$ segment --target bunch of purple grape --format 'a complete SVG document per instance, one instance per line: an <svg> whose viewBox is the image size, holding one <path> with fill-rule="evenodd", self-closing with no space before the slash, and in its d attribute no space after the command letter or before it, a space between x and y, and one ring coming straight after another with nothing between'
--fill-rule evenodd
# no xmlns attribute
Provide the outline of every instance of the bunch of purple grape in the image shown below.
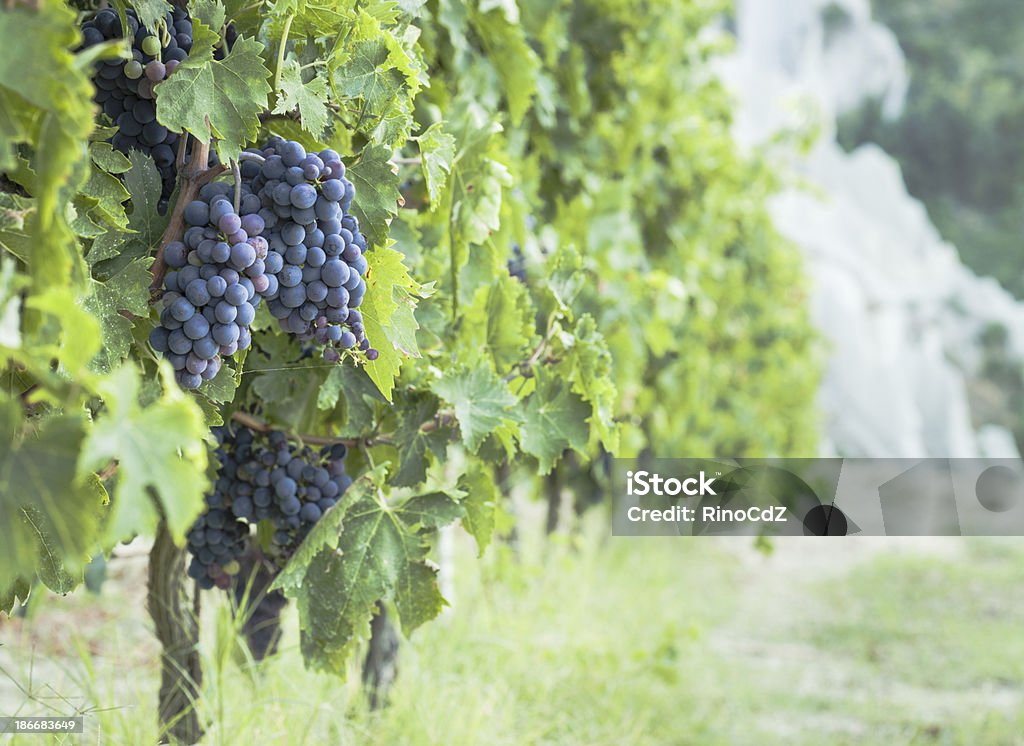
<svg viewBox="0 0 1024 746"><path fill-rule="evenodd" d="M125 154L134 149L152 156L162 179L161 210L166 208L167 201L175 186L175 158L180 135L168 129L156 120L155 86L169 76L187 57L193 45L193 27L191 19L183 8L176 7L163 18L166 33L153 33L142 26L134 9L128 9L126 13L127 30L131 38L131 60L106 60L98 63L94 81L96 91L94 99L119 130L110 141L116 149ZM83 48L122 38L123 32L121 21L116 10L106 7L82 25ZM233 25L229 25L225 35L229 47L237 35ZM215 51L215 57L223 58L226 49L220 45Z"/></svg>
<svg viewBox="0 0 1024 746"><path fill-rule="evenodd" d="M261 295L276 288L277 279L266 272L267 242L262 236L265 221L258 215L259 201L253 194L244 195L237 215L230 197L234 189L226 183L213 182L202 187L198 199L185 206L184 217L187 227L181 241L173 241L164 247L164 259L169 270L164 278L163 308L159 325L150 333L150 343L157 352L164 353L175 369L178 382L183 388L193 389L216 376L221 367L222 357L248 348L251 343L251 327Z"/></svg>
<svg viewBox="0 0 1024 746"><path fill-rule="evenodd" d="M283 329L303 341L324 347L323 357L330 362L339 362L343 350L360 349L370 361L379 356L366 337L362 315L358 309L366 293L367 242L359 230L357 218L349 213L355 192L339 156L333 149L307 154L301 144L275 137L261 150L248 150L255 158L242 160L242 179L259 199L268 243L267 272L277 277L277 288L264 293L270 311Z"/></svg>
<svg viewBox="0 0 1024 746"><path fill-rule="evenodd" d="M266 520L274 529L269 548L265 553L279 568L283 566L326 511L335 505L353 481L345 472L344 460L347 452L344 445L328 446L319 451L290 443L284 433L276 431L264 434L233 423L213 430L219 444L216 454L219 466L213 491L206 497L207 509L188 534L188 547L194 556L188 574L197 580L201 587L227 587L238 570L237 560L246 552L245 540L250 526Z"/></svg>
<svg viewBox="0 0 1024 746"><path fill-rule="evenodd" d="M94 99L119 129L110 142L116 149L126 154L132 149L140 150L153 158L162 178L164 200L173 192L175 176L175 150L180 136L157 122L154 86L172 73L192 48L192 23L184 9L176 8L164 18L168 32L165 46L159 36L152 34L141 25L134 10L127 10L127 29L131 38L131 60L114 59L99 62L94 79L96 90ZM82 25L83 46L88 47L123 37L121 21L115 9L106 8Z"/></svg>

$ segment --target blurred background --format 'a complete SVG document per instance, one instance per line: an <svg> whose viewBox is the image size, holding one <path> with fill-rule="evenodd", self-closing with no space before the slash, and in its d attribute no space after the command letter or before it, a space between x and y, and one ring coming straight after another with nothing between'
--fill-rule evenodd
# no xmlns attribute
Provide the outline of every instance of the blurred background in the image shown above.
<svg viewBox="0 0 1024 746"><path fill-rule="evenodd" d="M1015 0L738 0L731 4L678 1L694 33L721 53L687 58L695 89L717 76L731 98L721 112L716 98L693 103L686 126L706 137L721 123L730 145L712 153L706 138L683 154L698 184L713 183L737 150L762 165L728 175L729 188L684 216L680 235L728 233L717 224L701 225L701 214L730 215L766 193L767 224L744 218L744 272L710 299L755 331L734 334L720 317L682 327L711 356L683 356L652 372L634 402L669 455L825 455L899 457L1018 457L1024 442L1024 6ZM449 611L400 645L396 680L383 709L371 710L360 688L360 660L346 682L302 670L294 610L285 610L279 653L253 666L226 599L203 601L204 712L216 721L206 737L210 744L954 744L1024 744L1024 737L1024 545L1019 539L798 539L754 545L749 539L610 538L598 473L584 470L539 480L515 479L496 542L480 560L466 536L448 533L439 558ZM85 711L88 743L153 744L159 651L143 607L146 549L143 541L92 567L89 589L64 598L38 593L22 617L0 621L0 714ZM821 340L811 351L798 316L787 342L784 308L776 316L772 294L794 279L795 256L802 264L811 324ZM685 271L715 273L732 255L731 237L718 244L702 236ZM745 305L728 302L758 284L755 256L767 257L768 294ZM687 406L659 410L658 387L693 389ZM603 39L597 27L577 29L596 49ZM592 226L622 240L619 221ZM643 14L626 3L611 3L623 17ZM630 356L625 330L614 354ZM713 400L716 418L694 404Z"/></svg>
<svg viewBox="0 0 1024 746"><path fill-rule="evenodd" d="M747 147L765 144L781 132L817 131L817 139L801 154L790 153L792 173L801 178L770 204L776 226L803 251L812 288L812 317L829 344L820 401L825 420L822 452L846 456L911 457L1017 457L1024 443L1024 249L1024 64L1024 7L1013 1L936 0L740 2L735 5L736 54L723 63L723 76L737 97L736 138Z"/></svg>

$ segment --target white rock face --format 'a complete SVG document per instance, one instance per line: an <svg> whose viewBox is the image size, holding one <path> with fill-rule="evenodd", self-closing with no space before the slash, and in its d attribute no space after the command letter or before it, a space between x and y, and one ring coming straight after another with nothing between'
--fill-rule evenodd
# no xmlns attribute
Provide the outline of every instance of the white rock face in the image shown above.
<svg viewBox="0 0 1024 746"><path fill-rule="evenodd" d="M891 31L870 20L869 0L737 0L737 51L723 66L722 75L738 97L736 136L746 146L760 145L778 132L819 124L823 133L810 153L789 165L807 184L787 190L771 206L778 228L804 250L813 291L813 315L831 350L819 401L826 418L824 452L856 457L1018 457L1013 438L1004 428L972 421L965 379L980 365L979 332L995 322L1009 329L1011 354L1024 360L1024 307L989 278L979 278L960 262L956 248L941 239L921 203L907 193L898 164L876 146L864 146L848 155L835 142L836 116L870 96L881 99L888 114L898 114L908 85L903 55Z"/></svg>

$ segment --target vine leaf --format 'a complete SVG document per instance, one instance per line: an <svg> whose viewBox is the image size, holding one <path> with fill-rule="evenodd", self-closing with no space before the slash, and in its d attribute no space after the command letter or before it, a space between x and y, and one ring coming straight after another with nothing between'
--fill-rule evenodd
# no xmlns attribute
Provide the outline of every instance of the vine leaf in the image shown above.
<svg viewBox="0 0 1024 746"><path fill-rule="evenodd" d="M31 582L21 577L16 579L5 588L0 588L0 611L9 615L19 601L23 603L27 600L31 591Z"/></svg>
<svg viewBox="0 0 1024 746"><path fill-rule="evenodd" d="M452 169L451 223L455 267L461 268L469 258L469 245L482 243L499 228L503 189L514 182L507 167L496 158L498 135L502 130L501 124L478 107L470 106L455 135L460 147Z"/></svg>
<svg viewBox="0 0 1024 746"><path fill-rule="evenodd" d="M474 462L460 480L460 488L467 494L462 504L465 514L461 520L462 527L475 538L478 549L478 553L481 557L491 540L495 526L496 507L500 496L489 468L478 462Z"/></svg>
<svg viewBox="0 0 1024 746"><path fill-rule="evenodd" d="M374 145L364 149L359 159L347 169L346 176L354 184L356 196L352 205L352 214L358 219L361 229L371 246L378 247L384 244L390 221L397 213L400 194L398 187L399 179L390 162L392 151L383 145Z"/></svg>
<svg viewBox="0 0 1024 746"><path fill-rule="evenodd" d="M204 143L216 138L216 148L222 162L236 158L246 144L254 140L259 132L259 115L266 109L271 86L267 81L271 72L264 66L261 56L263 45L251 38L239 37L223 60L213 59L214 46L219 36L199 21L193 21L193 50L169 78L157 86L157 117L161 124L175 131L187 130Z"/></svg>
<svg viewBox="0 0 1024 746"><path fill-rule="evenodd" d="M102 345L102 335L99 322L81 306L70 288L52 287L44 293L27 297L25 307L45 313L59 324L59 334L47 335L45 342L39 340L30 348L26 347L26 353L32 357L37 364L48 366L51 358L61 359L64 370L74 376L84 373L89 363L100 350Z"/></svg>
<svg viewBox="0 0 1024 746"><path fill-rule="evenodd" d="M12 434L20 416L17 402L0 399L1 435L4 441L0 445L0 514L5 518L0 523L0 588L9 588L19 578L35 577L37 570L60 592L66 592L67 568L80 568L88 558L88 553L98 536L102 508L107 498L106 491L93 473L76 476L75 461L85 436L85 422L78 416L62 415L49 418L34 434L15 444Z"/></svg>
<svg viewBox="0 0 1024 746"><path fill-rule="evenodd" d="M389 598L395 601L403 629L407 634L439 613L444 603L436 584L436 571L425 562L428 545L418 530L426 522L439 526L450 519L450 504L436 504L435 509L445 514L429 515L429 508L409 513L412 523L406 521L401 508L418 497L410 497L396 508L389 506L380 486L384 471L379 467L355 482L338 505L327 512L275 582L275 586L297 601L300 616L301 648L307 665L341 674L355 643L369 636L369 624L378 601Z"/></svg>
<svg viewBox="0 0 1024 746"><path fill-rule="evenodd" d="M494 67L503 85L507 101L510 121L518 126L529 109L537 88L538 72L541 66L536 53L531 47L518 20L518 9L515 3L507 0L500 2L481 2L479 15L475 20L475 25L490 58L497 61ZM493 8L505 12L487 12Z"/></svg>
<svg viewBox="0 0 1024 746"><path fill-rule="evenodd" d="M398 409L401 414L401 420L394 437L399 449L398 467L390 478L390 484L399 487L407 487L421 483L425 479L429 461L428 453L433 453L437 459L442 460L445 456L450 433L441 428L429 431L422 431L421 425L432 420L438 413L439 400L428 392L421 392L403 399Z"/></svg>
<svg viewBox="0 0 1024 746"><path fill-rule="evenodd" d="M87 257L88 263L94 266L103 261L116 258L122 261L148 256L159 242L169 218L159 213L158 205L163 182L152 158L134 149L129 155L129 168L124 174L124 183L131 196L132 211L128 221L128 232L106 231L95 239Z"/></svg>
<svg viewBox="0 0 1024 746"><path fill-rule="evenodd" d="M456 142L454 136L443 130L443 122L437 122L432 125L421 135L415 138L420 148L422 167L429 195L431 212L436 209L452 168L456 150Z"/></svg>
<svg viewBox="0 0 1024 746"><path fill-rule="evenodd" d="M81 42L76 13L60 3L49 2L33 5L13 5L0 13L0 110L0 160L6 171L18 162L13 149L18 143L32 141L33 194L36 209L25 223L32 240L28 266L35 288L65 287L85 280L85 268L75 238L68 224L67 204L69 196L89 171L80 167L87 154L82 145L94 127L92 98L93 90L87 65L80 64L71 50Z"/></svg>
<svg viewBox="0 0 1024 746"><path fill-rule="evenodd" d="M366 335L380 352L378 359L367 365L367 373L387 400L391 402L394 383L402 363L402 356L420 357L415 335L418 328L414 313L416 298L422 288L411 276L401 253L389 247L375 249L368 256L370 262L365 299L361 307Z"/></svg>
<svg viewBox="0 0 1024 746"><path fill-rule="evenodd" d="M524 358L524 353L535 336L534 331L536 311L530 301L529 294L524 285L507 274L498 276L489 286L478 288L471 305L466 309L461 336L466 349L484 351L492 360L497 371L506 371Z"/></svg>
<svg viewBox="0 0 1024 746"><path fill-rule="evenodd" d="M601 440L609 451L615 452L618 447L618 429L614 421L615 410L618 394L613 379L612 358L605 339L600 333L592 316L585 314L578 320L566 353L566 360L570 369L569 378L572 383L572 390L591 404L590 422L593 436Z"/></svg>
<svg viewBox="0 0 1024 746"><path fill-rule="evenodd" d="M327 81L319 74L307 83L303 81L301 68L297 60L287 60L283 66L281 72L281 85L277 92L278 96L274 113L283 114L298 109L302 128L316 138L321 136L328 123L329 117L327 106L328 94Z"/></svg>
<svg viewBox="0 0 1024 746"><path fill-rule="evenodd" d="M140 317L147 317L149 310L148 284L150 279L148 259L137 259L103 282L90 280L91 294L83 301L83 307L99 320L102 330L103 345L90 364L93 370L102 373L107 373L128 356L132 340L132 321L119 312L125 311Z"/></svg>
<svg viewBox="0 0 1024 746"><path fill-rule="evenodd" d="M564 380L542 369L537 376L537 388L526 402L521 435L521 446L524 451L536 457L542 474L548 474L566 449L571 448L583 454L589 435L586 421L590 414L590 407L576 394L572 392Z"/></svg>
<svg viewBox="0 0 1024 746"><path fill-rule="evenodd" d="M471 368L461 366L447 372L443 377L433 382L431 390L453 406L462 434L462 441L470 451L475 453L487 436L503 423L518 420L519 414L510 409L519 402L508 388L507 384L485 365Z"/></svg>
<svg viewBox="0 0 1024 746"><path fill-rule="evenodd" d="M133 0L132 5L135 9L141 24L151 31L155 31L157 22L165 18L166 14L174 9L166 0Z"/></svg>
<svg viewBox="0 0 1024 746"><path fill-rule="evenodd" d="M80 474L100 469L114 459L119 462L118 479L109 530L110 537L116 539L155 529L158 517L157 506L149 497L150 491L158 498L160 510L175 541L182 544L186 532L203 507L206 482L207 449L203 439L207 433L200 408L176 386L168 363L161 362L160 370L163 381L163 394L145 408L139 405L140 381L138 370L130 365L122 366L98 383L97 388L107 407L107 414L97 419L84 442L77 462Z"/></svg>
<svg viewBox="0 0 1024 746"><path fill-rule="evenodd" d="M466 495L457 490L448 491L436 491L412 496L403 502L396 510L398 514L406 524L413 528L435 529L451 524L465 515L465 510L459 502Z"/></svg>
<svg viewBox="0 0 1024 746"><path fill-rule="evenodd" d="M330 410L342 405L343 425L338 433L342 437L358 437L374 428L375 403L387 402L363 367L342 364L333 367L318 392L317 407L322 410Z"/></svg>
<svg viewBox="0 0 1024 746"><path fill-rule="evenodd" d="M384 119L399 113L408 93L415 83L415 77L409 67L410 61L405 51L395 44L389 45L386 39L378 37L357 42L345 63L335 71L334 80L337 91L344 97L363 100L358 125L368 119Z"/></svg>

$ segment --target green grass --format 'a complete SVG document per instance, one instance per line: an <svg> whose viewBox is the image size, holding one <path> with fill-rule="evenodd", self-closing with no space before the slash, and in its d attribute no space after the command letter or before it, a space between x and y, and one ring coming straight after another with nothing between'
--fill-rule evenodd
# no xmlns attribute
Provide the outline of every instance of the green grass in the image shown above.
<svg viewBox="0 0 1024 746"><path fill-rule="evenodd" d="M889 544L859 545L829 539L778 542L774 556L754 553L748 540L609 539L597 514L578 537L525 535L517 552L499 545L478 562L471 541L458 541L454 608L402 645L399 676L388 709L368 712L354 675L347 681L304 671L298 655L295 619L290 615L282 654L256 668L247 664L235 645L226 604L207 602L204 612L204 717L212 720L205 744L451 745L602 744L930 744L999 745L1024 743L1024 617L1024 599L1014 592L1024 578L1024 547L1012 542L942 543L943 552L887 551ZM87 737L63 743L155 744L156 650L142 606L142 560L114 564L103 597L42 598L29 624L0 624L0 715L87 707ZM40 737L25 737L20 743L41 744Z"/></svg>

